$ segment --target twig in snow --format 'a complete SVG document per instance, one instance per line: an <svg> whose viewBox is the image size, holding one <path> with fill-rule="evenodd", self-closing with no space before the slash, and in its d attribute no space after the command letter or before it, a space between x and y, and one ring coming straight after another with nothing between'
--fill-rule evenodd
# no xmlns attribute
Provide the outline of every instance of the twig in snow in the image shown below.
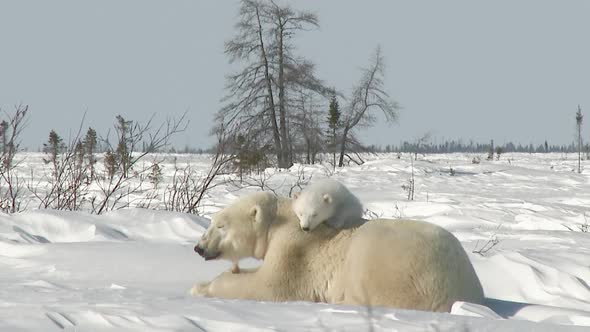
<svg viewBox="0 0 590 332"><path fill-rule="evenodd" d="M479 239L476 243L472 252L473 253L480 254L478 255L484 256L493 248L497 245L498 245L500 241L497 238L495 233L482 247L478 249Z"/></svg>

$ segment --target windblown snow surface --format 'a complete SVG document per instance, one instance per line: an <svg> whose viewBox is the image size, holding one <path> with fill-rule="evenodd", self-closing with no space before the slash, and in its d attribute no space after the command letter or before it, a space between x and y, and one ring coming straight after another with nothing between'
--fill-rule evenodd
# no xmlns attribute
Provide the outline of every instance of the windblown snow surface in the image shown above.
<svg viewBox="0 0 590 332"><path fill-rule="evenodd" d="M257 188L236 189L232 184L219 186L208 192L203 217L170 212L141 209L120 210L98 216L85 213L31 209L15 215L0 215L0 331L341 331L541 331L590 330L590 232L590 163L582 174L574 173L575 163L573 155L549 154L505 154L500 161L472 163L473 154L425 155L414 163L415 181L415 200L409 201L402 185L407 184L412 168L407 155L388 154L366 157L366 164L339 169L333 176L344 183L364 202L368 217L411 218L425 220L447 228L455 234L468 252L483 285L487 301L485 306L457 302L450 314L299 302L283 303L194 298L187 293L194 283L209 280L230 266L225 262L205 262L193 252L193 246L208 224L208 216L234 199ZM268 173L267 183L285 194L302 172L312 181L331 174L325 166L295 166L289 171ZM206 157L194 156L193 164L207 166ZM255 261L246 261L242 265L256 265Z"/></svg>

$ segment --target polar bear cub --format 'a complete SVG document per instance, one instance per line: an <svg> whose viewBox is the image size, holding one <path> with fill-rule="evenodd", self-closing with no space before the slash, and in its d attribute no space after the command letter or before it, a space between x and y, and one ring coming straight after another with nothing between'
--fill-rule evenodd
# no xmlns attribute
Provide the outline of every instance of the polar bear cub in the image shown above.
<svg viewBox="0 0 590 332"><path fill-rule="evenodd" d="M366 222L362 218L363 208L361 203L358 198L351 193L343 184L333 179L327 178L316 182L308 186L301 192L294 195L292 206L293 210L299 219L301 229L305 231L311 231L323 222L334 228L339 229L351 228L358 226Z"/></svg>

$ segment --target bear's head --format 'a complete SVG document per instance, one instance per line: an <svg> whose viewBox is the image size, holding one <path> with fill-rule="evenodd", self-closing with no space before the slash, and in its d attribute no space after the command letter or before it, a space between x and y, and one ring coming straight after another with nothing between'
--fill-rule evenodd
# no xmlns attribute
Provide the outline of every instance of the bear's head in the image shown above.
<svg viewBox="0 0 590 332"><path fill-rule="evenodd" d="M328 193L314 192L316 191L308 192L304 192L300 193L295 193L293 197L292 209L299 219L301 229L305 231L311 231L334 215L334 205L332 196Z"/></svg>
<svg viewBox="0 0 590 332"><path fill-rule="evenodd" d="M277 199L272 193L264 192L258 192L240 198L236 201L214 215L208 228L193 250L207 260L218 259L225 259L236 262L243 258L250 257L262 259L266 253L268 229L271 223L276 219Z"/></svg>

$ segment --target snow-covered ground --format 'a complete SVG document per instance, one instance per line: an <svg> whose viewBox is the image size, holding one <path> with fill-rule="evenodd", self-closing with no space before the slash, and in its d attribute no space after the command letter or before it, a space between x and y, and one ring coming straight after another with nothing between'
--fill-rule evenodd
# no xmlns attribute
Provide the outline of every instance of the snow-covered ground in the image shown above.
<svg viewBox="0 0 590 332"><path fill-rule="evenodd" d="M409 156L388 155L366 156L366 164L339 169L333 176L347 185L364 202L369 217L408 218L421 219L443 226L455 234L468 252L483 285L487 300L486 307L457 302L450 314L298 302L280 303L193 298L187 292L194 283L208 280L229 267L227 262L205 262L193 252L193 247L208 223L207 218L178 213L140 209L119 210L98 216L86 213L30 209L16 215L0 215L0 331L186 331L268 331L277 330L418 331L523 331L590 330L590 162L585 162L586 170L581 174L576 173L574 156L558 154L505 154L500 161L472 163L474 155L462 154L420 156L415 164L415 200L409 201L402 185L407 183L411 173ZM305 179L317 179L331 173L329 168L321 166L294 167L289 171L274 174L266 178L268 186L285 194L304 171ZM255 187L237 190L235 185L221 185L211 190L204 203L205 217ZM193 166L207 168L206 156L177 156L176 163L190 161ZM33 168L38 157L32 156L25 165ZM164 164L164 183L172 166ZM243 266L258 264L248 260ZM175 156L167 156L168 163Z"/></svg>

